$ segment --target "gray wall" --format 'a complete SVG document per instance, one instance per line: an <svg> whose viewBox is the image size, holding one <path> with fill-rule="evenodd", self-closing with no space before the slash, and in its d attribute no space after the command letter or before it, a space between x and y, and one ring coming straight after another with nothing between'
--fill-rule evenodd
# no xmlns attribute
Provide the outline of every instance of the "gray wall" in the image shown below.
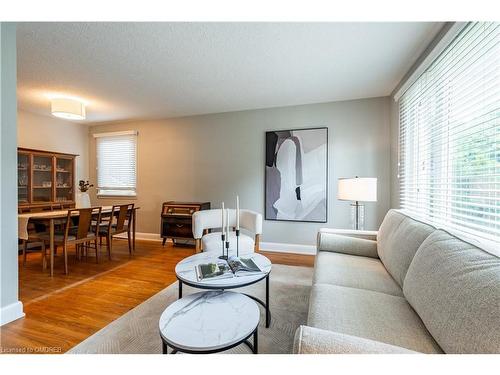
<svg viewBox="0 0 500 375"><path fill-rule="evenodd" d="M49 110L47 110L47 116L40 115L20 110L18 112L17 126L18 146L28 148L77 154L79 155L76 159L76 171L75 178L77 181L81 179L88 180L88 163L89 139L88 134L89 130L87 125L76 122L62 120L50 115Z"/></svg>
<svg viewBox="0 0 500 375"><path fill-rule="evenodd" d="M2 324L22 316L22 305L18 300L18 268L17 245L17 183L16 116L16 26L12 23L0 23L0 133L0 147L1 161L0 174L1 178L0 191L0 270L1 274L0 299L0 319Z"/></svg>
<svg viewBox="0 0 500 375"><path fill-rule="evenodd" d="M95 125L90 128L91 133L125 130L138 130L138 196L136 202L141 208L138 214L138 232L159 233L161 202L171 200L210 201L215 208L223 201L232 206L236 194L240 195L241 206L264 213L264 141L265 131L272 130L328 126L329 130L329 181L328 224L264 221L262 241L267 242L302 244L314 245L318 227L350 228L349 203L336 200L338 177L362 176L379 177L378 203L367 203L366 229L376 229L390 206L390 140L389 97L349 101L236 112L153 121ZM91 181L96 182L95 140L91 136L89 156L90 165L89 170ZM120 201L109 199L97 199L94 190L93 203L105 205Z"/></svg>

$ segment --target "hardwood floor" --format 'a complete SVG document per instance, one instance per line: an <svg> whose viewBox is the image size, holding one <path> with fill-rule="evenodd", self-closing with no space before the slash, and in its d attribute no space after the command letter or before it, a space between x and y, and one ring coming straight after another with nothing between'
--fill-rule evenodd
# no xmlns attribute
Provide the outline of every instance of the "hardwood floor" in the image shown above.
<svg viewBox="0 0 500 375"><path fill-rule="evenodd" d="M62 256L56 257L54 278L50 278L47 273L42 273L40 253L29 254L27 265L23 268L21 256L19 262L20 298L23 303L26 317L0 327L0 353L60 353L65 352L136 306L176 281L174 269L178 261L194 253L194 248L173 247L170 243L163 248L159 242L137 241L136 252L131 258L125 241L116 240L113 244L113 259L109 261L103 249L99 264L95 264L95 258L90 254L86 260L76 261L73 248L69 252L69 275L63 275ZM308 255L262 252L271 259L273 263L312 266L314 262L314 256Z"/></svg>

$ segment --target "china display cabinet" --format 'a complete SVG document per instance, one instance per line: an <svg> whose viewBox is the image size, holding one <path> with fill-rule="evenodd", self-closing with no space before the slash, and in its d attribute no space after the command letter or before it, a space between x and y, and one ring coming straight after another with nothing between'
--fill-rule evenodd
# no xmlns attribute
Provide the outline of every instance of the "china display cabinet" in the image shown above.
<svg viewBox="0 0 500 375"><path fill-rule="evenodd" d="M52 152L47 151L18 148L18 203L20 210L38 207L55 207L66 208L73 207L75 202L75 160L77 155Z"/></svg>

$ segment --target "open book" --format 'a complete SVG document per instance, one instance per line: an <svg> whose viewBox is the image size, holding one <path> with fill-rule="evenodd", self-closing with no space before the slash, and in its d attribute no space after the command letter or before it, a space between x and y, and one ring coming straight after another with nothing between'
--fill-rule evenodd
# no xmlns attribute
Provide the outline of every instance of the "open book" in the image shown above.
<svg viewBox="0 0 500 375"><path fill-rule="evenodd" d="M263 272L251 258L244 258L232 256L227 261L228 264L235 276L246 276L250 275L259 274Z"/></svg>
<svg viewBox="0 0 500 375"><path fill-rule="evenodd" d="M232 256L226 261L222 261L215 263L200 264L195 267L196 275L198 281L209 279L219 279L259 274L263 272L251 258L241 258Z"/></svg>

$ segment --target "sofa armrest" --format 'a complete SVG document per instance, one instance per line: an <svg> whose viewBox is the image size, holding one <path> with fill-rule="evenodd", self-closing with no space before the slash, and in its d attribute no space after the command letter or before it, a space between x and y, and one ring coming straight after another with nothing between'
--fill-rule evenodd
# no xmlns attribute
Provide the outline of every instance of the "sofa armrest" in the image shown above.
<svg viewBox="0 0 500 375"><path fill-rule="evenodd" d="M317 251L327 251L340 253L367 257L378 258L377 247L377 242L373 240L349 236L341 234L336 234L331 231L319 230L317 238Z"/></svg>
<svg viewBox="0 0 500 375"><path fill-rule="evenodd" d="M418 353L402 347L388 344L373 340L330 331L307 326L301 326L296 330L293 348L293 353L298 354L415 354Z"/></svg>

